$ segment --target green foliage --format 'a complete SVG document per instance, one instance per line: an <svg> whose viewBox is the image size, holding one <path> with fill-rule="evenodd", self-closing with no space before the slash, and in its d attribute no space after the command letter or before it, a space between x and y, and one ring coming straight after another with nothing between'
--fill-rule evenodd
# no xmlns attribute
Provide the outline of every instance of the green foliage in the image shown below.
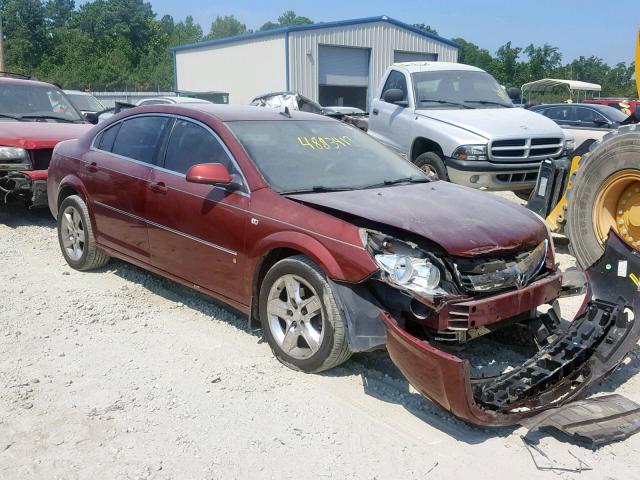
<svg viewBox="0 0 640 480"><path fill-rule="evenodd" d="M520 88L523 84L543 78L556 78L577 80L601 84L602 88L602 96L614 96L631 97L635 95L635 83L632 79L634 68L633 62L629 64L622 62L612 67L607 64L600 58L593 56L586 58L582 56L568 64L562 65L562 56L558 48L549 45L537 46L531 44L524 48L513 46L510 41L499 48L494 56L487 50L461 38L456 38L452 40L459 44L458 58L459 62L479 67L491 73L499 82L507 87L515 87Z"/></svg>
<svg viewBox="0 0 640 480"><path fill-rule="evenodd" d="M246 26L233 16L217 16L206 35L190 15L178 23L169 14L157 19L149 2L142 0L90 0L77 6L73 0L0 0L0 15L3 19L6 69L10 71L34 75L43 80L58 83L68 88L103 90L137 89L168 90L173 88L173 64L171 47L203 40L250 33ZM563 66L559 49L550 45L518 47L506 42L493 56L489 51L461 38L454 41L460 45L458 56L460 62L477 66L493 74L502 85L519 87L524 83L546 77L574 79L598 83L603 86L603 95L634 96L633 64L620 63L612 67L596 56L580 57ZM312 24L312 20L289 10L280 15L275 22L267 22L260 27L261 31L292 25ZM427 24L415 23L414 27L436 34L436 30Z"/></svg>
<svg viewBox="0 0 640 480"><path fill-rule="evenodd" d="M278 17L277 23L271 22L272 21L267 22L260 27L260 31L264 31L282 27L287 26L291 26L309 24L314 23L309 18L301 16L296 15L294 11L288 10Z"/></svg>
<svg viewBox="0 0 640 480"><path fill-rule="evenodd" d="M429 25L428 25L421 23L417 23L412 25L414 27L429 33L434 33L432 34L438 35L438 32L433 28Z"/></svg>
<svg viewBox="0 0 640 480"><path fill-rule="evenodd" d="M247 28L245 24L243 24L232 15L228 16L217 16L215 20L212 22L210 32L205 38L208 39L214 39L239 35L251 32Z"/></svg>

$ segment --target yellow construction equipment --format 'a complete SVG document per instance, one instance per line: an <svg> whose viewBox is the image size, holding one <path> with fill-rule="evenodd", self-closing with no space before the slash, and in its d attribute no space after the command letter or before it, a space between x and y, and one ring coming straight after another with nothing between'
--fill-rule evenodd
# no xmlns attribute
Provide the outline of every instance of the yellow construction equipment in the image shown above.
<svg viewBox="0 0 640 480"><path fill-rule="evenodd" d="M633 122L640 122L640 107L634 113L625 126L604 136L601 141L583 145L576 150L572 159L544 161L540 169L538 182L529 202L529 208L543 216L551 229L557 232L563 231L570 241L570 248L582 268L587 268L601 256L609 230L613 229L630 245L640 251L640 124ZM638 95L640 99L640 29L635 40L635 72Z"/></svg>

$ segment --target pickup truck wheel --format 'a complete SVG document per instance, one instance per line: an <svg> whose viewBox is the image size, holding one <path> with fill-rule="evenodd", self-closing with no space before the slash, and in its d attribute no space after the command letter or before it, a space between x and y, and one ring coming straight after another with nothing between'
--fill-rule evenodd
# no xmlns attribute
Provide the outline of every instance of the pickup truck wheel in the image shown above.
<svg viewBox="0 0 640 480"><path fill-rule="evenodd" d="M434 152L427 152L418 156L414 162L416 166L417 166L426 173L429 178L433 180L438 180L449 181L446 167L440 155Z"/></svg>
<svg viewBox="0 0 640 480"><path fill-rule="evenodd" d="M57 222L57 226L59 242L64 258L72 268L83 271L102 267L109 261L110 257L97 247L91 225L89 213L85 203L78 195L73 195L64 199L60 206Z"/></svg>
<svg viewBox="0 0 640 480"><path fill-rule="evenodd" d="M351 355L347 338L346 323L336 303L332 289L321 269L305 256L300 255L281 260L267 272L260 289L259 310L263 333L274 354L279 361L292 369L310 373L320 372L337 366L346 361Z"/></svg>

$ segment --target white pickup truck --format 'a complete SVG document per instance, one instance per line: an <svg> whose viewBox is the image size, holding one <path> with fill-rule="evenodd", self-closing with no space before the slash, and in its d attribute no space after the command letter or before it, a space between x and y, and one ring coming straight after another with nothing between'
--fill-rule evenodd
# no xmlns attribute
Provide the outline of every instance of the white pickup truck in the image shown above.
<svg viewBox="0 0 640 480"><path fill-rule="evenodd" d="M372 103L367 132L373 137L391 147L423 169L429 176L472 187L493 190L531 190L535 185L540 162L544 159L562 156L573 148L573 140L553 121L539 114L520 108L515 108L504 89L490 74L478 68L462 64L441 62L410 62L389 66Z"/></svg>

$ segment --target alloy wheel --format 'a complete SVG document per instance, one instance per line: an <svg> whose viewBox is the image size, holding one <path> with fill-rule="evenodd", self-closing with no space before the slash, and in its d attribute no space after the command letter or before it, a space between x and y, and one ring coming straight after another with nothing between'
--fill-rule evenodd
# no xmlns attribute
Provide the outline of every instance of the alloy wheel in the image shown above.
<svg viewBox="0 0 640 480"><path fill-rule="evenodd" d="M267 306L268 324L273 337L282 351L291 357L302 360L310 357L318 351L323 341L325 320L320 297L314 289L304 280L299 276L288 274L279 278L272 286L269 292Z"/></svg>
<svg viewBox="0 0 640 480"><path fill-rule="evenodd" d="M425 164L420 167L430 180L433 181L439 180L439 177L437 172L433 166L428 164Z"/></svg>
<svg viewBox="0 0 640 480"><path fill-rule="evenodd" d="M77 261L82 257L86 242L86 234L82 218L79 211L72 205L66 207L62 214L61 229L62 244L68 257L73 261Z"/></svg>

